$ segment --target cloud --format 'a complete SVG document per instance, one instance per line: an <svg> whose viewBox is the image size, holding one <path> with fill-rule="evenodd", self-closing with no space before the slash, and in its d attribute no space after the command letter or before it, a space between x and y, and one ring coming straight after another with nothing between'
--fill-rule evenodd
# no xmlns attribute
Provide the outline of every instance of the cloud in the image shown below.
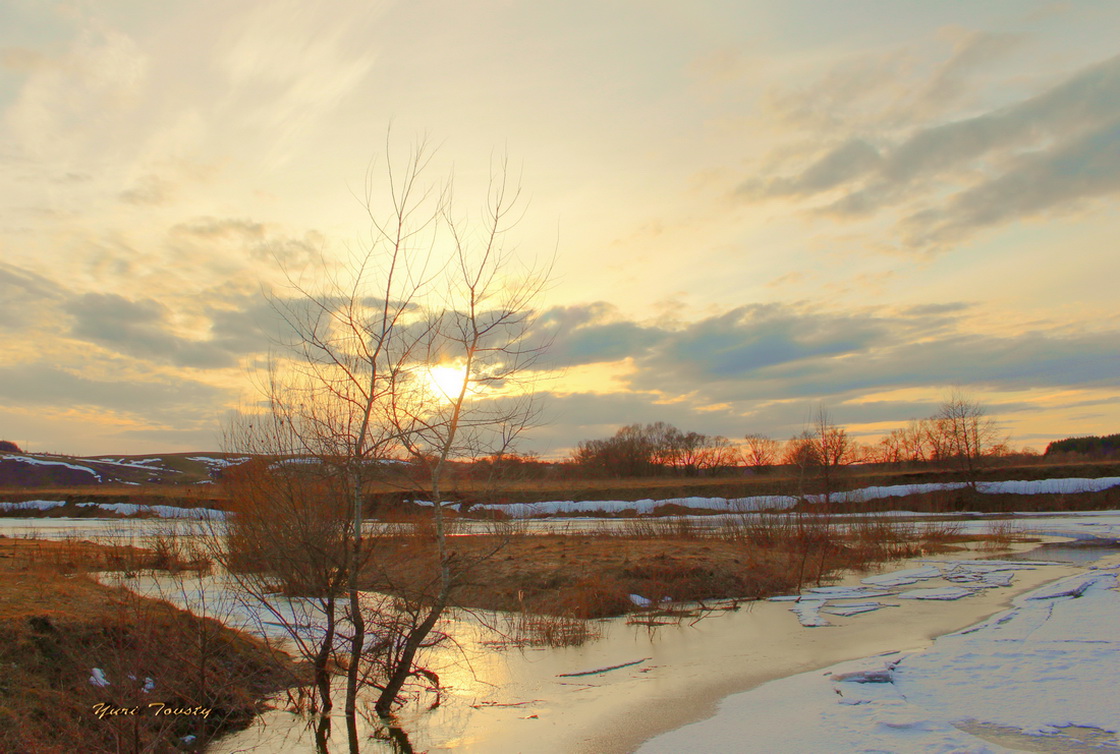
<svg viewBox="0 0 1120 754"><path fill-rule="evenodd" d="M252 336L260 331L249 326L253 319L249 315L238 317L225 310L210 311L218 326L217 332L205 340L191 340L175 334L171 320L172 310L163 303L150 299L131 300L117 294L88 293L69 301L64 309L74 319L70 332L71 337L96 343L112 350L144 360L203 369L225 368L236 365L240 357L251 351L264 349L268 344L261 339L255 341Z"/></svg>
<svg viewBox="0 0 1120 754"><path fill-rule="evenodd" d="M49 319L55 306L65 296L65 290L55 282L35 273L14 265L0 263L0 330L17 331L40 327Z"/></svg>
<svg viewBox="0 0 1120 754"><path fill-rule="evenodd" d="M1041 93L970 116L945 119L920 109L915 115L926 118L899 129L897 139L884 124L892 118L884 106L878 127L853 125L828 131L833 145L791 174L755 177L741 183L738 195L757 198L779 197L824 198L825 203L814 208L823 215L846 219L872 217L902 209L895 228L912 250L940 250L946 242L960 241L981 230L1041 214L1075 210L1087 201L1117 193L1120 183L1120 55L1080 69ZM955 100L969 68L1014 44L1016 40L971 35L924 88L923 98L940 101Z"/></svg>
<svg viewBox="0 0 1120 754"><path fill-rule="evenodd" d="M316 260L325 244L325 238L317 231L309 230L301 237L289 236L284 230L246 218L231 218L199 217L172 227L169 233L174 242L185 242L194 246L200 245L211 248L216 244L225 244L238 251L246 253L255 260L279 265L285 269L292 269L309 264Z"/></svg>
<svg viewBox="0 0 1120 754"><path fill-rule="evenodd" d="M547 349L547 362L558 367L566 367L621 360L644 350L663 338L664 334L657 329L622 320L616 307L605 302L594 303L552 308L542 313L537 322L540 343L550 338L551 342Z"/></svg>
<svg viewBox="0 0 1120 754"><path fill-rule="evenodd" d="M92 406L111 411L138 415L153 423L172 420L187 421L215 413L232 397L219 389L196 381L184 379L139 379L95 380L70 371L42 364L24 364L0 368L0 395L8 405L55 406L70 408L78 406Z"/></svg>
<svg viewBox="0 0 1120 754"><path fill-rule="evenodd" d="M1029 154L1017 160L1004 174L960 192L941 210L926 209L907 218L901 223L912 243L918 246L960 239L978 229L1072 205L1079 201L1120 192L1120 117L1103 127L1045 151Z"/></svg>
<svg viewBox="0 0 1120 754"><path fill-rule="evenodd" d="M883 160L877 148L860 138L851 138L826 153L798 175L791 178L773 178L765 187L749 184L744 186L741 191L769 196L811 195L828 190L853 180L878 167Z"/></svg>
<svg viewBox="0 0 1120 754"><path fill-rule="evenodd" d="M1004 390L1023 390L1038 387L1115 386L1120 367L1120 332L1074 333L1041 327L1015 335L981 334L967 330L971 305L960 301L898 308L881 307L856 310L831 310L821 306L772 304L740 307L681 326L641 325L619 319L610 307L598 303L552 311L555 320L567 319L570 328L557 337L561 356L579 364L633 359L636 369L622 379L630 390L665 401L677 401L694 413L721 404L743 414L762 402L846 401L884 389L962 384Z"/></svg>
<svg viewBox="0 0 1120 754"><path fill-rule="evenodd" d="M147 175L140 179L135 186L120 193L119 198L126 203L142 206L159 206L168 202L170 195L170 183L154 175Z"/></svg>

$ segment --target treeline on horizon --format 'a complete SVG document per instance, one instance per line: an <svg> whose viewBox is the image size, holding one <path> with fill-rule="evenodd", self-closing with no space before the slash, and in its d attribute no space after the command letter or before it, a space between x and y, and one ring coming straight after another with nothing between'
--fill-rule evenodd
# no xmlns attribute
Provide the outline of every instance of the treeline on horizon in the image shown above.
<svg viewBox="0 0 1120 754"><path fill-rule="evenodd" d="M926 465L959 466L974 472L974 465L1052 460L1105 460L1120 457L1120 434L1069 438L1049 443L1042 455L1032 448L1012 449L992 420L980 414L955 420L941 415L913 421L884 435L876 444L856 442L843 427L833 424L826 413L806 429L783 442L760 434L748 434L736 442L724 436L682 430L664 422L626 425L609 437L582 441L565 461L543 462L531 455L512 455L497 459L481 459L469 465L485 467L504 466L507 472L517 468L522 474L533 475L533 466L542 474L566 469L577 475L595 477L651 477L672 475L688 477L728 474L745 468L758 471L781 466L801 468L849 466L859 464L877 464L894 468Z"/></svg>
<svg viewBox="0 0 1120 754"><path fill-rule="evenodd" d="M1049 443L1044 453L1045 456L1053 456L1059 454L1073 454L1094 457L1106 458L1120 454L1120 433L1104 436L1091 436L1073 437Z"/></svg>

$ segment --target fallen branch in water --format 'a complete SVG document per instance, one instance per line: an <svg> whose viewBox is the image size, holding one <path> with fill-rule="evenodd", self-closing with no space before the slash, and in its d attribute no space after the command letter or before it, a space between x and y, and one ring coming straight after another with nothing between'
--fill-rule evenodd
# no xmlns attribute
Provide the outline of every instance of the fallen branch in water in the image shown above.
<svg viewBox="0 0 1120 754"><path fill-rule="evenodd" d="M600 674L614 670L637 665L652 658L643 658L636 661L592 670L573 673L559 674L555 677L576 677Z"/></svg>
<svg viewBox="0 0 1120 754"><path fill-rule="evenodd" d="M511 703L504 703L485 701L478 704L471 705L471 707L475 709L486 708L500 708L515 707L538 703L544 700L530 700L526 701Z"/></svg>

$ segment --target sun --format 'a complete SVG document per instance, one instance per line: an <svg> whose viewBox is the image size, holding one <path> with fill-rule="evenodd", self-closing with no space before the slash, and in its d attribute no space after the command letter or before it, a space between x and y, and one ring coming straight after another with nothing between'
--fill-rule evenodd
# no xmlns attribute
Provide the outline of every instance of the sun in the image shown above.
<svg viewBox="0 0 1120 754"><path fill-rule="evenodd" d="M459 397L466 375L464 367L452 365L441 365L429 368L427 375L428 387L436 397L445 402L451 402Z"/></svg>

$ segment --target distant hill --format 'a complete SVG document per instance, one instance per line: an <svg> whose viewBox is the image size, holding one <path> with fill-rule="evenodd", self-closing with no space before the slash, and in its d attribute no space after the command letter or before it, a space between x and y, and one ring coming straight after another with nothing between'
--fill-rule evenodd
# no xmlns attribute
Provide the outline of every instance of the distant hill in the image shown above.
<svg viewBox="0 0 1120 754"><path fill-rule="evenodd" d="M243 462L247 457L221 453L192 453L125 456L74 457L50 454L32 454L8 451L0 453L0 487L47 488L99 485L182 485L207 484L213 481L223 468Z"/></svg>
<svg viewBox="0 0 1120 754"><path fill-rule="evenodd" d="M1106 436L1089 436L1069 438L1049 443L1044 454L1048 456L1058 453L1075 453L1092 456L1108 456L1120 453L1120 433Z"/></svg>

